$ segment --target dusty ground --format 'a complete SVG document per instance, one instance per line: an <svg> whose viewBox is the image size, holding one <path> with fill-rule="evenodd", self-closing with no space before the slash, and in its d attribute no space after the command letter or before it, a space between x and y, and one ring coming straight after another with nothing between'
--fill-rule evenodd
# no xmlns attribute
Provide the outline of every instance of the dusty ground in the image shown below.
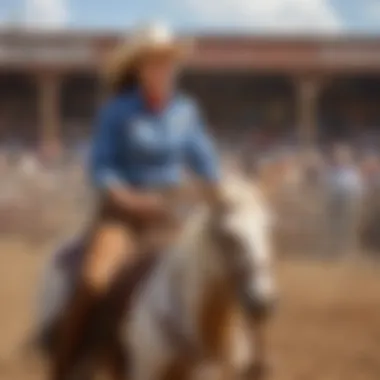
<svg viewBox="0 0 380 380"><path fill-rule="evenodd" d="M380 380L380 264L358 262L346 264L285 261L279 264L278 273L282 295L279 309L271 330L271 340L274 368L273 380ZM27 335L33 319L33 306L37 280L44 260L43 250L20 245L0 244L0 380L24 380L43 379L42 375L21 357L20 346Z"/></svg>

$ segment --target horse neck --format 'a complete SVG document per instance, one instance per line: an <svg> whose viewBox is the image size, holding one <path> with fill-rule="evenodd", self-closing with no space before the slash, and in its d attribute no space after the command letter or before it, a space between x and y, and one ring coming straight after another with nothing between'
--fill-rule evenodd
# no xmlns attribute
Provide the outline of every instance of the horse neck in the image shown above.
<svg viewBox="0 0 380 380"><path fill-rule="evenodd" d="M181 260L190 283L196 287L205 287L210 283L223 282L224 269L222 264L215 249L215 245L211 236L209 225L210 216L208 210L202 209L195 217L190 220L184 231L181 241L181 247L176 251L182 256Z"/></svg>
<svg viewBox="0 0 380 380"><path fill-rule="evenodd" d="M202 224L200 220L193 236L189 235L187 237L189 244L184 252L183 263L186 296L187 312L189 316L191 328L201 343L210 350L216 350L221 347L221 343L225 336L224 332L232 309L234 300L231 291L225 269L216 250L206 224Z"/></svg>

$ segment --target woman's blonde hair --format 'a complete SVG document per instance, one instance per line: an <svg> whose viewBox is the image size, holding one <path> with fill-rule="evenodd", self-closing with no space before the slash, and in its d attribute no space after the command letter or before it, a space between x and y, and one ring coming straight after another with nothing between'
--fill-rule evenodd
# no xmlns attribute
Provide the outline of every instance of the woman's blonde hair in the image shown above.
<svg viewBox="0 0 380 380"><path fill-rule="evenodd" d="M108 70L105 76L105 86L108 93L112 95L119 94L123 92L127 92L137 87L138 81L138 67L137 63L135 64L126 65L121 62L119 62L113 66L107 68Z"/></svg>
<svg viewBox="0 0 380 380"><path fill-rule="evenodd" d="M182 61L185 55L188 55L193 42L188 40L185 41L176 39L168 28L160 24L149 24L151 25L136 29L129 38L117 45L109 59L105 72L104 81L107 89L109 93L114 94L131 90L137 86L138 82L138 71L140 63L146 58L158 56L167 56L176 61Z"/></svg>

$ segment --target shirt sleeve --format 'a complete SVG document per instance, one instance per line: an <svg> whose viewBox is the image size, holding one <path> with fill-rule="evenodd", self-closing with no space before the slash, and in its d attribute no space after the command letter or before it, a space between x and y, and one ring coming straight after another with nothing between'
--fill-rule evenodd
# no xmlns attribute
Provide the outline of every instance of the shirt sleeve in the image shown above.
<svg viewBox="0 0 380 380"><path fill-rule="evenodd" d="M106 189L111 186L124 184L125 180L121 174L119 167L120 153L121 149L120 145L122 140L120 139L121 135L121 128L117 110L114 104L111 103L106 105L100 112L95 123L95 134L90 157L90 174L92 182L98 189Z"/></svg>
<svg viewBox="0 0 380 380"><path fill-rule="evenodd" d="M218 156L210 134L206 130L204 122L197 107L193 107L193 122L191 126L192 130L188 138L185 150L186 162L189 168L199 177L209 182L218 182L220 178L220 166Z"/></svg>

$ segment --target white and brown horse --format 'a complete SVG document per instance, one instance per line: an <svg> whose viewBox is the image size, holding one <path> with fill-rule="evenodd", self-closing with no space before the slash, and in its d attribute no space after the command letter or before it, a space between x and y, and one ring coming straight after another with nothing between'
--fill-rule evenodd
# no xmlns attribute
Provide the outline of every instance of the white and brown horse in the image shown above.
<svg viewBox="0 0 380 380"><path fill-rule="evenodd" d="M172 253L168 255L161 261L152 275L137 294L124 332L131 354L132 372L130 378L134 380L173 379L191 378L192 372L199 365L210 365L221 370L224 376L234 378L238 369L243 369L243 354L252 361L245 364L259 364L249 350L253 348L248 334L243 334L237 324L240 315L246 317L247 328L253 327L250 322L261 323L263 314L272 304L275 295L274 291L270 244L270 216L266 205L258 189L253 189L251 184L241 179L232 178L224 183L222 202L215 209L201 208L195 211ZM195 357L188 354L178 342L178 335L192 347Z"/></svg>
<svg viewBox="0 0 380 380"><path fill-rule="evenodd" d="M194 210L177 241L168 253L161 256L158 262L145 279L141 281L130 299L128 313L124 313L125 319L114 324L114 336L120 344L119 351L128 361L128 373L119 372L118 379L143 380L189 379L202 369L211 368L220 370L224 377L237 378L239 373L248 368L258 368L263 360L260 332L265 313L271 306L275 297L271 261L270 214L260 191L242 178L230 178L224 182L221 202L213 208L202 206ZM59 313L59 304L49 311L49 302L60 295L52 297L53 285L47 281L42 301L43 317L43 327L50 326ZM94 330L107 330L104 323ZM58 280L49 276L53 282ZM112 344L112 338L106 344ZM244 320L244 327L239 325ZM95 346L92 341L91 348Z"/></svg>

